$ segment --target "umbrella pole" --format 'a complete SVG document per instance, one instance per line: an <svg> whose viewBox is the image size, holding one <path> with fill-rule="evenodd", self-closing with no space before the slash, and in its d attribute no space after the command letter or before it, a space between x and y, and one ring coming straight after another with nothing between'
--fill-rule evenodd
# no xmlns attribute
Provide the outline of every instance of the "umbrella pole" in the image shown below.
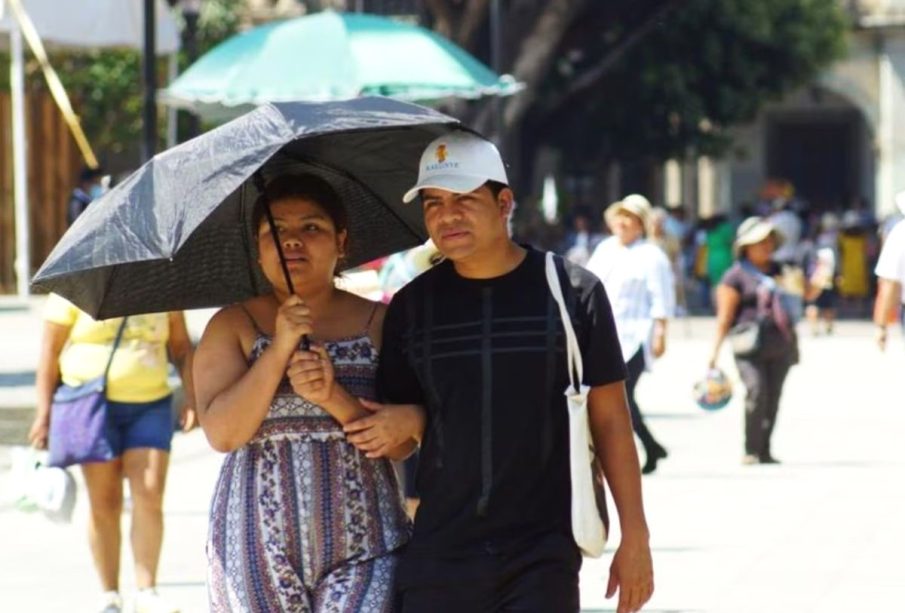
<svg viewBox="0 0 905 613"><path fill-rule="evenodd" d="M294 286L291 277L279 238L276 226L269 203L265 202L264 209L278 255L284 275L289 294L295 294ZM302 337L301 343L303 350L310 350L310 341L307 335Z"/></svg>

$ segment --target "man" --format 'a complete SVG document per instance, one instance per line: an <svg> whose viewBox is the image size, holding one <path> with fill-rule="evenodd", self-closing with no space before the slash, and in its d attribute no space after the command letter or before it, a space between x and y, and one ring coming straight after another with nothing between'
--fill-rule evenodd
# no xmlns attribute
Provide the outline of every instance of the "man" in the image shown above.
<svg viewBox="0 0 905 613"><path fill-rule="evenodd" d="M67 205L67 225L72 225L77 217L83 213L91 202L99 197L103 194L103 186L101 181L103 176L103 171L97 167L97 169L86 167L81 172L79 176L79 184L74 188Z"/></svg>
<svg viewBox="0 0 905 613"><path fill-rule="evenodd" d="M651 366L653 359L661 357L665 351L666 335L668 320L673 314L675 302L674 283L669 261L664 251L647 238L651 224L652 208L647 198L639 194L631 194L607 207L605 215L613 235L597 247L587 264L587 269L599 277L613 303L613 310L623 358L627 367L626 389L633 427L645 450L645 462L641 472L648 475L656 470L658 462L667 457L667 451L655 438L646 425L635 397L635 390L642 373Z"/></svg>
<svg viewBox="0 0 905 613"><path fill-rule="evenodd" d="M396 293L386 315L378 378L379 392L386 403L424 405L426 414L417 482L421 499L412 539L398 567L397 582L402 612L579 611L578 578L581 558L571 533L566 389L568 378L560 316L545 279L544 253L514 244L506 226L515 202L500 155L491 143L470 133L457 132L432 141L421 158L418 182L403 198L409 203L419 195L429 236L446 259ZM652 563L642 502L638 464L625 397L625 370L610 308L602 283L582 268L559 261L561 277L583 354L592 436L619 513L622 538L611 567L608 598L619 590L619 613L638 611L653 592ZM367 450L368 435L360 432L349 439Z"/></svg>
<svg viewBox="0 0 905 613"><path fill-rule="evenodd" d="M887 339L887 326L894 317L895 311L898 304L905 304L905 220L898 222L889 233L884 242L875 268L875 272L878 278L878 292L874 317L874 321L877 326L877 342L881 350L885 350ZM896 202L900 210L905 214L905 190L896 195Z"/></svg>

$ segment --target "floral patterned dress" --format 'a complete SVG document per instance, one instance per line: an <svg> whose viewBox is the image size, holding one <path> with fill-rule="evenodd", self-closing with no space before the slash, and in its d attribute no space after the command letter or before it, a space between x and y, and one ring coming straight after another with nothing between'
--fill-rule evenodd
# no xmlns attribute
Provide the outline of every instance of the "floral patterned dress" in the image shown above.
<svg viewBox="0 0 905 613"><path fill-rule="evenodd" d="M391 461L368 459L346 440L340 424L321 408L295 395L285 378L273 399L267 416L250 442L226 455L212 501L207 549L210 611L379 612L391 610L396 556L392 553L409 539L410 528ZM325 344L335 368L336 382L358 397L374 399L377 352L366 333ZM271 338L259 331L249 360L252 364L271 343Z"/></svg>

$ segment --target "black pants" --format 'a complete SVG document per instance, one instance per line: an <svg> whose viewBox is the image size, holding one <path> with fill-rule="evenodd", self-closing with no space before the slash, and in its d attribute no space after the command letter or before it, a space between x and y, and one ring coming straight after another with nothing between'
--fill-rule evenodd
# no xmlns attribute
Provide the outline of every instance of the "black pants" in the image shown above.
<svg viewBox="0 0 905 613"><path fill-rule="evenodd" d="M647 457L650 457L653 451L662 449L661 445L657 442L646 425L635 397L635 390L639 379L644 371L645 363L643 347L636 352L636 353L626 364L627 371L626 388L628 402L630 410L633 429L642 443Z"/></svg>
<svg viewBox="0 0 905 613"><path fill-rule="evenodd" d="M793 361L791 357L783 356L767 360L736 358L737 369L746 388L745 411L745 453L762 458L771 456L770 441L777 417L782 387Z"/></svg>
<svg viewBox="0 0 905 613"><path fill-rule="evenodd" d="M427 558L404 555L397 572L397 610L401 613L499 613L505 612L532 613L570 613L579 611L579 572L582 559L570 535L551 534L538 538L530 549L511 554L490 554L452 559Z"/></svg>

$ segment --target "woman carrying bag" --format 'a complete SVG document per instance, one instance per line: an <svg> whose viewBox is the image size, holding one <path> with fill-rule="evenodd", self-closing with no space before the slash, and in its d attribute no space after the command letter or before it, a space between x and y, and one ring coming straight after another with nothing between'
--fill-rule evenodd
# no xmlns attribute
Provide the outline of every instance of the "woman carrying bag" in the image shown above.
<svg viewBox="0 0 905 613"><path fill-rule="evenodd" d="M749 217L738 227L734 247L736 262L724 275L716 291L717 313L717 332L709 363L711 370L715 366L723 340L729 339L740 376L746 388L745 409L745 447L744 464L774 464L778 462L772 454L770 440L776 421L782 389L790 367L799 361L794 317L797 310L793 303L800 299L783 288L782 269L772 259L772 254L783 238L769 221L760 217Z"/></svg>
<svg viewBox="0 0 905 613"><path fill-rule="evenodd" d="M64 441L50 441L51 420L65 418L55 414L54 399L60 380L66 390L76 390L106 373L106 424L103 446L109 454L102 459L81 464L89 500L89 543L104 595L95 610L111 613L122 611L119 580L123 478L129 479L132 502L131 542L138 593L135 600L135 612L175 611L156 594L155 585L163 533L162 502L174 425L171 405L172 395L167 380L169 360L179 368L188 400L194 397L190 375L192 348L183 313L151 314L97 321L58 295L49 295L44 312L45 323L37 372L37 413L28 437L33 446L40 449L57 446ZM186 405L179 415L182 427L188 431L194 424L194 410ZM68 431L56 428L53 436L62 436Z"/></svg>

